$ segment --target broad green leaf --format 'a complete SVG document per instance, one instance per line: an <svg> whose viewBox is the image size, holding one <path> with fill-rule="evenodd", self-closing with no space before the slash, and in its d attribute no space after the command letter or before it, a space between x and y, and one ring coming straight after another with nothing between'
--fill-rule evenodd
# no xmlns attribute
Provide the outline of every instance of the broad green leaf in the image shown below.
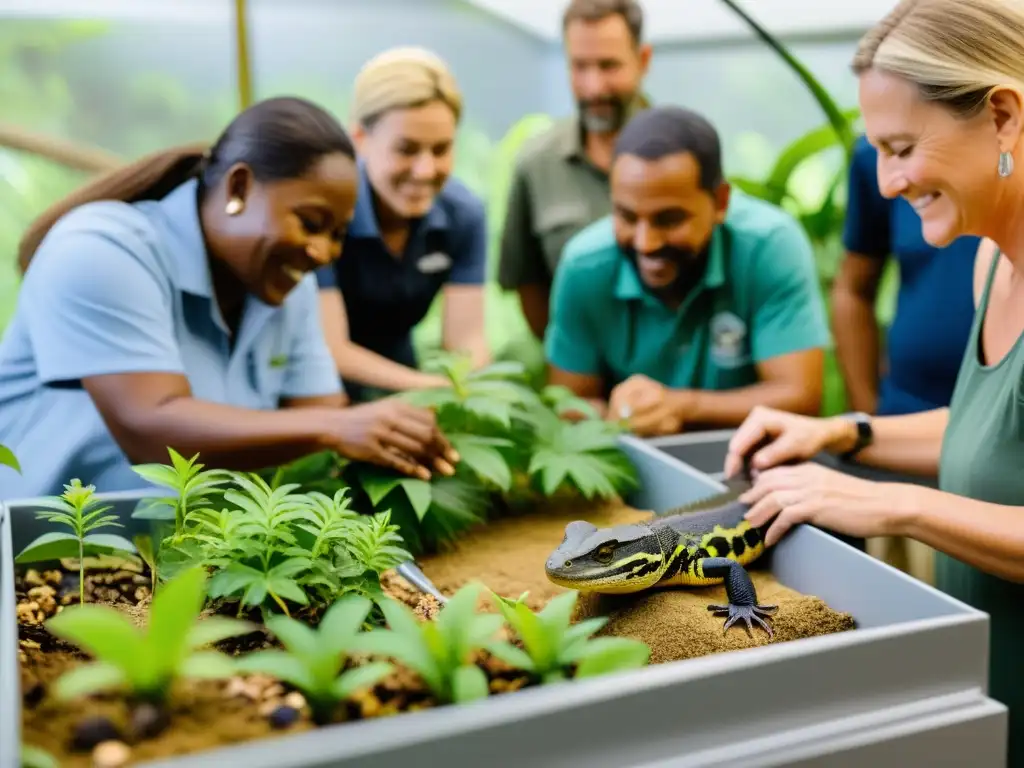
<svg viewBox="0 0 1024 768"><path fill-rule="evenodd" d="M56 759L49 753L41 748L26 744L21 745L21 768L60 768Z"/></svg>
<svg viewBox="0 0 1024 768"><path fill-rule="evenodd" d="M364 595L350 594L343 596L331 605L324 614L319 624L320 642L324 642L326 637L344 641L349 637L357 633L362 626L372 607L372 602Z"/></svg>
<svg viewBox="0 0 1024 768"><path fill-rule="evenodd" d="M6 466L14 470L20 474L22 472L20 464L12 450L4 445L0 444L0 465Z"/></svg>
<svg viewBox="0 0 1024 768"><path fill-rule="evenodd" d="M481 477L505 491L510 490L512 479L511 470L507 462L500 452L488 445L478 443L471 437L464 437L452 438L453 445L460 455L462 462Z"/></svg>
<svg viewBox="0 0 1024 768"><path fill-rule="evenodd" d="M375 468L366 467L359 474L359 480L360 484L369 497L375 509L381 502L402 480L401 476L384 474Z"/></svg>
<svg viewBox="0 0 1024 768"><path fill-rule="evenodd" d="M237 673L253 673L270 675L302 689L308 690L316 687L316 683L307 668L299 657L278 649L266 649L248 653L238 658L235 664Z"/></svg>
<svg viewBox="0 0 1024 768"><path fill-rule="evenodd" d="M79 554L79 540L74 534L61 531L56 531L40 535L23 549L14 559L17 564L69 558L77 558Z"/></svg>
<svg viewBox="0 0 1024 768"><path fill-rule="evenodd" d="M255 623L222 616L210 616L196 622L191 628L188 637L187 644L188 648L199 648L219 642L225 639L238 636L256 631L259 627Z"/></svg>
<svg viewBox="0 0 1024 768"><path fill-rule="evenodd" d="M473 380L501 378L523 378L526 374L526 368L520 363L516 361L497 361L470 373L466 376L467 380Z"/></svg>
<svg viewBox="0 0 1024 768"><path fill-rule="evenodd" d="M75 645L98 660L116 664L138 662L149 656L142 634L125 614L110 606L86 603L67 606L44 624L51 633Z"/></svg>
<svg viewBox="0 0 1024 768"><path fill-rule="evenodd" d="M393 671L394 667L386 662L372 662L355 667L345 672L335 680L332 691L335 697L340 700L346 699L357 691L374 686Z"/></svg>
<svg viewBox="0 0 1024 768"><path fill-rule="evenodd" d="M494 656L500 660L516 668L533 673L537 668L533 660L529 654L522 649L506 642L495 642L487 646L487 650Z"/></svg>
<svg viewBox="0 0 1024 768"><path fill-rule="evenodd" d="M189 651L187 641L203 605L206 581L205 571L201 568L192 568L181 573L164 585L153 598L150 609L147 633L148 651L154 663L169 671L177 667Z"/></svg>
<svg viewBox="0 0 1024 768"><path fill-rule="evenodd" d="M432 489L429 482L413 478L401 479L399 484L402 486L419 520L422 520L426 514L430 507L432 498Z"/></svg>
<svg viewBox="0 0 1024 768"><path fill-rule="evenodd" d="M454 703L464 703L487 697L489 693L487 678L484 671L475 665L466 664L457 668L452 675L452 691Z"/></svg>
<svg viewBox="0 0 1024 768"><path fill-rule="evenodd" d="M131 541L124 537L116 534L98 533L86 535L83 540L88 551L98 554L124 553L133 554L137 554L137 550L135 546Z"/></svg>
<svg viewBox="0 0 1024 768"><path fill-rule="evenodd" d="M57 698L64 701L122 687L127 682L123 669L115 664L100 661L87 663L76 667L62 674L53 685L53 691Z"/></svg>
<svg viewBox="0 0 1024 768"><path fill-rule="evenodd" d="M236 666L232 657L215 651L202 651L188 655L178 666L177 671L182 677L201 679L221 679L230 677L236 673Z"/></svg>
<svg viewBox="0 0 1024 768"><path fill-rule="evenodd" d="M614 672L641 667L647 664L650 656L650 648L642 642L623 637L600 637L580 646L577 655L579 659L575 677L580 678L592 677Z"/></svg>

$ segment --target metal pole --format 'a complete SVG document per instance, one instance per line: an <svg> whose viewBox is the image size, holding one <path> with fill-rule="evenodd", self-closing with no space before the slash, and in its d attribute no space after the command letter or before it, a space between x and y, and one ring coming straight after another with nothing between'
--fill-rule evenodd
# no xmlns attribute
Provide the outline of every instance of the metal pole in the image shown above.
<svg viewBox="0 0 1024 768"><path fill-rule="evenodd" d="M246 0L235 0L235 37L236 59L236 73L240 110L244 110L252 104L253 98L251 68L249 53L249 49Z"/></svg>

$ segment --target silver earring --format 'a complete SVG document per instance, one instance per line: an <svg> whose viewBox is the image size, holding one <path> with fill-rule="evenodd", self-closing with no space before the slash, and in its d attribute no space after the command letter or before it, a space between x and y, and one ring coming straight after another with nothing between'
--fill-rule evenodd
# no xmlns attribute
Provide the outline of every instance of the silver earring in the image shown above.
<svg viewBox="0 0 1024 768"><path fill-rule="evenodd" d="M233 198L226 204L225 210L228 215L236 215L241 212L243 205L242 201L238 198Z"/></svg>
<svg viewBox="0 0 1024 768"><path fill-rule="evenodd" d="M999 157L998 168L998 172L1001 177L1005 178L1010 176L1014 169L1014 158L1010 152L1002 152Z"/></svg>

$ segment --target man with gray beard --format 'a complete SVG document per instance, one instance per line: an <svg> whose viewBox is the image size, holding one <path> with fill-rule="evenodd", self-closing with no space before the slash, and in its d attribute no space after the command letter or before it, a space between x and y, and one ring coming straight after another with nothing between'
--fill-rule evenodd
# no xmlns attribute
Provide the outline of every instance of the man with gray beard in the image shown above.
<svg viewBox="0 0 1024 768"><path fill-rule="evenodd" d="M618 132L637 111L648 106L640 88L650 62L651 46L642 42L643 11L635 0L571 0L563 15L563 34L572 90L578 106L577 115L559 121L548 130L526 143L517 158L500 245L498 280L504 290L517 290L524 315L535 337L543 339L548 320L550 285L565 243L581 229L610 213L608 170Z"/></svg>

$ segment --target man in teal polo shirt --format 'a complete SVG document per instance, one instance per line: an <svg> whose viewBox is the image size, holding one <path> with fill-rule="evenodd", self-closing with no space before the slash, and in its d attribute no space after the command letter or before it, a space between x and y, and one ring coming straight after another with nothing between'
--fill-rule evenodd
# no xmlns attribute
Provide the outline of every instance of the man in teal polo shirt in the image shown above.
<svg viewBox="0 0 1024 768"><path fill-rule="evenodd" d="M730 189L723 176L717 131L701 116L679 107L661 106L640 113L629 122L617 141L610 179L612 214L591 224L568 242L555 274L545 346L552 384L561 384L602 407L611 419L627 418L634 433L645 436L676 433L686 429L738 427L755 405L762 404L800 413L818 414L821 404L824 349L830 337L810 243L797 220L778 207Z"/></svg>

